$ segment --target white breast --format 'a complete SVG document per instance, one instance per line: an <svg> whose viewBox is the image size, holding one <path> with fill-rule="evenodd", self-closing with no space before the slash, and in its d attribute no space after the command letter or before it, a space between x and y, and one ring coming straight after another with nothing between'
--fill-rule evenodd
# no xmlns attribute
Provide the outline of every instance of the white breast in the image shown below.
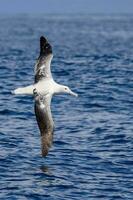
<svg viewBox="0 0 133 200"><path fill-rule="evenodd" d="M47 79L45 80L39 81L38 83L34 85L34 86L40 94L45 95L49 93L53 94L54 93L55 81L54 83L53 79Z"/></svg>

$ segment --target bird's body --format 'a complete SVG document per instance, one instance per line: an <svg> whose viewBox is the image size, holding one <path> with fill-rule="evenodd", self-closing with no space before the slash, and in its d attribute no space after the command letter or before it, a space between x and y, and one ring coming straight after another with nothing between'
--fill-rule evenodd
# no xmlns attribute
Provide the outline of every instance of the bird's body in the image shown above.
<svg viewBox="0 0 133 200"><path fill-rule="evenodd" d="M45 79L40 81L39 82L32 85L26 86L28 87L19 88L15 90L14 89L14 94L22 94L33 95L33 89L36 88L38 92L42 95L46 95L48 93L52 95L53 95L59 92L60 90L60 85L53 80L53 78L47 78L49 79Z"/></svg>
<svg viewBox="0 0 133 200"><path fill-rule="evenodd" d="M51 46L46 39L42 36L40 39L40 55L36 63L35 68L35 83L32 85L26 86L28 87L19 88L13 91L14 94L18 94L33 95L35 100L35 112L37 121L40 131L41 135L42 155L42 156L46 156L48 153L48 151L51 146L53 138L54 124L52 117L50 106L51 101L52 97L54 94L63 93L71 94L72 95L77 96L77 94L71 91L69 87L56 83L53 79L50 68L51 61L53 57L52 52L52 48Z"/></svg>

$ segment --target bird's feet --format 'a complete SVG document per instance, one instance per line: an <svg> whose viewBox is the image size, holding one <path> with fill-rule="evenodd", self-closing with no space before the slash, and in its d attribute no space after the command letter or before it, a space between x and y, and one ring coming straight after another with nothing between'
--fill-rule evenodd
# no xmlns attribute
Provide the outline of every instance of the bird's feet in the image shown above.
<svg viewBox="0 0 133 200"><path fill-rule="evenodd" d="M33 91L34 96L38 96L38 93L36 88L34 88Z"/></svg>
<svg viewBox="0 0 133 200"><path fill-rule="evenodd" d="M33 94L36 101L37 99L40 103L44 103L44 96L39 93L35 87L33 90Z"/></svg>

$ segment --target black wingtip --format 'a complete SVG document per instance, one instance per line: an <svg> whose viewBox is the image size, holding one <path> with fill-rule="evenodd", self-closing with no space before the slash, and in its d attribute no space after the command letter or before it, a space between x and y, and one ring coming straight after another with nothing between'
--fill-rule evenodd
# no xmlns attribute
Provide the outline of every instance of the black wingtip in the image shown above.
<svg viewBox="0 0 133 200"><path fill-rule="evenodd" d="M40 39L40 43L41 45L46 43L47 41L47 39L43 36L41 36Z"/></svg>
<svg viewBox="0 0 133 200"><path fill-rule="evenodd" d="M52 53L52 48L47 39L43 36L41 36L40 39L40 55L44 55L44 56Z"/></svg>

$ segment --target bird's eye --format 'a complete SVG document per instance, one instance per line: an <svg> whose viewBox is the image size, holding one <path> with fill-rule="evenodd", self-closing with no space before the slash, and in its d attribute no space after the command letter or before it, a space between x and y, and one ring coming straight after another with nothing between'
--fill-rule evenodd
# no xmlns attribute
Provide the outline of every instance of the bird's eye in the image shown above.
<svg viewBox="0 0 133 200"><path fill-rule="evenodd" d="M64 89L67 90L67 88Z"/></svg>

